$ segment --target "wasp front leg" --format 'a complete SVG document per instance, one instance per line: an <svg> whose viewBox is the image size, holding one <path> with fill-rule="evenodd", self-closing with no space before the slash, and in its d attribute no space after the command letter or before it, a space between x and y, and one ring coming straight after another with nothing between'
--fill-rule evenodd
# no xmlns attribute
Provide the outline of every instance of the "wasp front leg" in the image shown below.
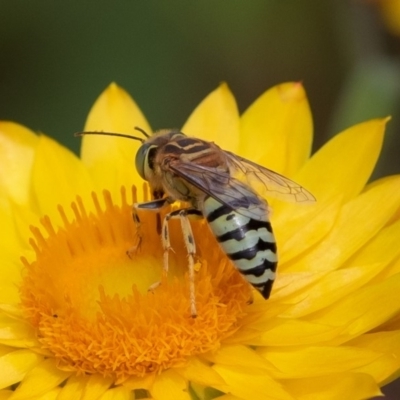
<svg viewBox="0 0 400 400"><path fill-rule="evenodd" d="M196 248L192 229L190 224L189 217L202 218L202 214L199 210L192 208L188 209L183 209L174 211L166 215L163 222L162 233L162 243L164 252L163 259L163 271L166 276L168 272L169 262L169 251L172 250L170 242L169 225L168 223L171 218L178 218L180 221L185 245L188 254L189 284L191 313L192 317L196 317L197 313L195 299L195 288L194 281L195 275L194 264L194 257L196 253Z"/></svg>
<svg viewBox="0 0 400 400"><path fill-rule="evenodd" d="M138 237L138 244L128 249L126 253L131 258L134 253L140 249L141 241L142 243L141 224L140 219L138 214L138 210L142 209L151 210L158 212L165 206L170 203L168 198L162 198L164 199L159 199L146 202L138 203L133 204L132 209L132 217L135 224ZM161 230L160 224L160 219L158 217L157 222L157 230L160 234Z"/></svg>

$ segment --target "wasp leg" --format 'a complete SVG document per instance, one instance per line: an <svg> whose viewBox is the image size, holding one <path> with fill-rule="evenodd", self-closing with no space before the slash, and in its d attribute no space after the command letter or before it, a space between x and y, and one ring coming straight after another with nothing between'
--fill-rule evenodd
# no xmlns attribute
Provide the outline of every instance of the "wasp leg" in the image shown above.
<svg viewBox="0 0 400 400"><path fill-rule="evenodd" d="M138 212L139 209L144 209L156 211L160 211L169 202L168 198L162 198L164 199L159 199L141 203L134 203L132 207L132 217L136 226L138 237L138 244L129 248L126 252L127 256L131 258L134 253L139 250L141 245L142 239L141 228L140 230L141 224Z"/></svg>
<svg viewBox="0 0 400 400"><path fill-rule="evenodd" d="M180 221L184 240L188 255L188 259L190 300L191 314L194 319L197 315L195 296L195 289L194 280L195 276L194 265L194 257L196 252L196 248L194 240L193 233L189 220L189 216L202 217L202 213L198 210L192 208L190 209L183 209L174 211L166 215L163 222L162 233L162 243L164 252L163 267L164 274L166 275L168 271L168 263L169 251L172 250L170 243L170 239L168 222L172 218L178 218Z"/></svg>

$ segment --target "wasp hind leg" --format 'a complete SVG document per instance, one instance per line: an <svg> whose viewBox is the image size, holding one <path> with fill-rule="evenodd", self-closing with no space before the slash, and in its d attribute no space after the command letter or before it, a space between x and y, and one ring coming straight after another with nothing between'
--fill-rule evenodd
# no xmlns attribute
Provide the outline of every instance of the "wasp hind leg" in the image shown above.
<svg viewBox="0 0 400 400"><path fill-rule="evenodd" d="M140 248L142 240L141 228L141 224L140 219L138 214L138 210L141 209L152 210L158 212L169 203L168 198L164 198L141 203L137 203L133 204L132 209L132 217L136 226L136 229L138 237L138 244L129 248L126 252L129 258L132 258L132 255L137 252ZM157 222L158 227L159 225L159 215L158 213Z"/></svg>
<svg viewBox="0 0 400 400"><path fill-rule="evenodd" d="M162 243L164 252L163 259L163 272L165 277L168 273L169 259L169 251L173 250L170 244L169 224L168 223L171 218L177 218L180 220L185 246L187 250L188 256L189 284L190 305L190 309L192 317L195 318L197 314L195 298L195 286L194 281L195 277L194 262L194 257L196 252L196 248L192 229L190 224L189 217L202 218L202 213L198 210L192 208L186 209L176 210L166 215L163 222L162 231Z"/></svg>

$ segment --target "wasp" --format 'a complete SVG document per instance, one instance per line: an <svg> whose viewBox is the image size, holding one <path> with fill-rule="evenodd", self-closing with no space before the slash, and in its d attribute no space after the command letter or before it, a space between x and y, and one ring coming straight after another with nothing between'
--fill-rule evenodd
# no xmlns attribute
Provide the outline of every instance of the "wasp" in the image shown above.
<svg viewBox="0 0 400 400"><path fill-rule="evenodd" d="M135 127L145 138L123 134L107 132L80 132L75 135L92 134L118 136L137 140L142 143L137 152L135 162L138 173L149 185L154 200L148 202L135 204L134 209L150 209L157 210L178 200L187 203L189 207L172 211L164 217L161 232L164 255L164 271L168 271L168 254L171 249L169 235L168 222L172 217L180 219L189 261L190 299L192 317L196 316L194 277L194 259L196 248L189 218L194 217L205 218L213 234L224 252L237 269L254 288L258 290L265 299L269 298L276 273L278 259L276 243L269 218L269 211L267 202L255 188L261 188L271 195L298 202L309 202L315 200L313 195L296 183L277 173L231 152L222 150L217 144L193 137L189 137L177 130L162 130L149 135L142 129ZM137 214L134 210L134 220L140 224Z"/></svg>

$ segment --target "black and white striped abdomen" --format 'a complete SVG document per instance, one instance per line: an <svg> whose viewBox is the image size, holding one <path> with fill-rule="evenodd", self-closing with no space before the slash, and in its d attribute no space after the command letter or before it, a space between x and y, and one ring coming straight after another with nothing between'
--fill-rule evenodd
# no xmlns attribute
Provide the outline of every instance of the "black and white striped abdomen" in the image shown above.
<svg viewBox="0 0 400 400"><path fill-rule="evenodd" d="M256 197L251 199L251 213L258 219L243 215L239 212L248 210L244 207L233 208L225 205L208 196L204 201L203 206L203 213L208 222L213 233L220 244L223 250L232 261L236 267L255 288L260 291L264 298L268 298L270 294L275 275L277 263L276 243L268 217L267 212L267 205Z"/></svg>

